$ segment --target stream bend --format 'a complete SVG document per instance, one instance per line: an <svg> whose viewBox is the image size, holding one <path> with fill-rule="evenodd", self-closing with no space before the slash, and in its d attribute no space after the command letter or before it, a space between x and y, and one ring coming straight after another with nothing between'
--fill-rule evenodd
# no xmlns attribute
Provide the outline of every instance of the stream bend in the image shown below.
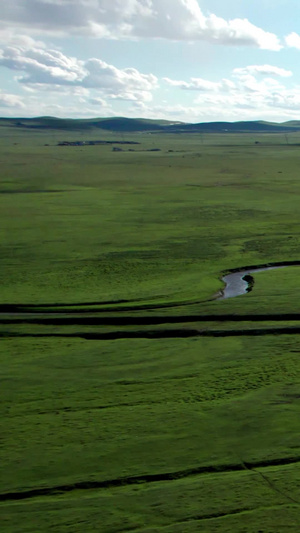
<svg viewBox="0 0 300 533"><path fill-rule="evenodd" d="M291 262L270 263L266 265L257 266L243 267L240 269L236 269L232 270L221 278L225 285L225 286L220 293L217 298L217 300L225 299L234 297L242 295L247 293L251 291L254 285L254 281L253 274L264 271L271 270L288 267L289 266L300 266L300 261L295 261Z"/></svg>

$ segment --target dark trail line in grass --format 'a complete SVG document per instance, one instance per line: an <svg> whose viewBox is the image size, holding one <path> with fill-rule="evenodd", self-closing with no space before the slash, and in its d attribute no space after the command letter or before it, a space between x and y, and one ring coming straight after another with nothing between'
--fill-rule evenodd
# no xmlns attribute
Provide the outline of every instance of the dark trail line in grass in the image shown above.
<svg viewBox="0 0 300 533"><path fill-rule="evenodd" d="M31 303L25 304L20 303L14 304L0 304L0 312L6 312L20 310L28 312L29 309L52 308L78 307L97 306L110 305L110 306L133 302L143 301L143 299L135 298L134 300L124 299L117 300L97 301L86 302L66 303L43 303L35 304ZM51 311L51 310L47 312L60 312L58 311ZM80 310L77 311L80 312Z"/></svg>
<svg viewBox="0 0 300 533"><path fill-rule="evenodd" d="M252 507L247 507L235 509L227 512L211 513L202 515L190 516L165 525L160 525L158 530L162 530L182 524L186 524L191 522L195 522L206 521L224 518L234 516L245 513L254 513L260 511L282 508L283 507L290 507L298 508L298 505L289 505L284 503L275 505ZM126 531L145 532L149 528L138 528L134 527L121 531Z"/></svg>
<svg viewBox="0 0 300 533"><path fill-rule="evenodd" d="M205 337L222 337L253 336L276 335L300 334L300 326L289 326L291 327L251 329L243 330L197 330L191 329L169 330L145 331L120 331L101 333L80 332L76 333L29 333L7 332L0 332L0 338L81 338L87 340L111 340L134 339L151 339L174 338Z"/></svg>
<svg viewBox="0 0 300 533"><path fill-rule="evenodd" d="M46 314L57 314L61 313L66 314L90 312L94 313L95 312L114 312L133 311L156 310L180 307L187 307L191 305L201 304L213 301L217 298L215 296L204 300L192 300L159 304L151 304L124 306L114 306L115 302L100 302L69 304L65 303L61 304L0 304L0 314L18 313L19 314L44 314L45 311L39 309L47 309ZM74 309L66 311L65 307L85 307L85 309ZM96 309L90 308L87 306L98 306L102 308ZM101 307L104 305L109 305L109 307ZM60 311L60 307L65 310ZM133 300L138 302L138 299Z"/></svg>
<svg viewBox="0 0 300 533"><path fill-rule="evenodd" d="M145 325L178 324L197 322L239 322L296 321L300 320L300 313L286 313L284 314L260 314L238 315L229 314L219 315L208 315L202 316L197 315L171 316L115 316L59 316L36 316L26 317L22 316L16 317L15 316L2 318L0 313L0 324L23 324L56 325L99 325L123 326L134 325Z"/></svg>
<svg viewBox="0 0 300 533"><path fill-rule="evenodd" d="M141 332L112 332L100 334L92 333L85 333L82 335L84 339L91 340L101 338L106 339L139 338L147 338L151 339L162 338L169 338L202 337L219 337L242 336L257 336L273 334L279 335L286 334L300 334L300 327L296 327L290 326L291 327L275 328L267 328L243 330L209 330L205 331L184 329L180 330L170 330Z"/></svg>
<svg viewBox="0 0 300 533"><path fill-rule="evenodd" d="M77 490L90 490L116 488L125 486L177 480L187 478L192 476L208 474L223 474L227 472L239 472L256 468L270 468L276 466L283 466L300 463L300 456L295 457L281 458L257 462L243 462L234 464L209 466L205 466L178 471L158 474L150 474L100 481L83 481L65 485L60 485L52 487L28 490L23 492L12 492L0 494L0 502L22 500L43 496L50 496L59 493L65 493Z"/></svg>
<svg viewBox="0 0 300 533"><path fill-rule="evenodd" d="M284 267L293 266L300 266L300 260L292 260L294 261L289 261L271 262L265 263L258 265L249 265L241 267L237 267L232 269L230 269L224 272L223 275L226 275L232 273L237 273L249 270L258 270L268 268Z"/></svg>
<svg viewBox="0 0 300 533"><path fill-rule="evenodd" d="M295 504L300 505L300 501L299 501L295 499L291 496L285 492L282 491L278 488L276 486L273 482L269 480L269 479L264 473L260 472L254 468L252 468L251 471L257 473L269 486L273 491L279 494L284 497L288 500Z"/></svg>

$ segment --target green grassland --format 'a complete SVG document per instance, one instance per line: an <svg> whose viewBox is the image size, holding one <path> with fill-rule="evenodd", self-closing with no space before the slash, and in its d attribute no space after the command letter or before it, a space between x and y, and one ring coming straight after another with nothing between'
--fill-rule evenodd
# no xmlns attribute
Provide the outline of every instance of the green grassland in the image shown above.
<svg viewBox="0 0 300 533"><path fill-rule="evenodd" d="M239 266L241 259L247 264L298 258L299 254L298 223L298 147L284 145L279 147L267 146L235 145L235 138L224 138L226 144L233 142L232 148L214 145L214 139L187 138L139 135L139 149L147 150L153 146L161 148L161 152L133 152L112 153L110 146L70 147L44 146L46 140L50 143L52 136L25 132L26 143L15 145L8 139L2 149L1 220L1 263L4 281L1 293L3 303L67 303L130 299L186 300L208 298L219 286L218 277L221 271ZM170 154L169 149L179 150Z"/></svg>
<svg viewBox="0 0 300 533"><path fill-rule="evenodd" d="M52 531L63 532L222 532L270 533L299 530L300 425L299 420L300 384L299 364L300 342L299 298L300 266L257 273L251 293L224 301L213 298L222 289L222 274L238 267L300 261L299 178L300 134L190 134L160 134L96 131L26 130L0 126L0 261L1 265L0 338L1 381L0 476L0 511L5 533ZM81 146L56 146L60 141L95 140L137 141L138 145L119 145L123 151L114 152L111 145Z"/></svg>

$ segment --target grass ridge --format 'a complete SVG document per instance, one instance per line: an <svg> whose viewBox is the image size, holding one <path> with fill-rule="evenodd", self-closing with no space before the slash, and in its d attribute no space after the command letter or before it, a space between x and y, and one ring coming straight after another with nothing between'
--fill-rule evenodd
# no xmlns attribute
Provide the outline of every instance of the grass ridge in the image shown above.
<svg viewBox="0 0 300 533"><path fill-rule="evenodd" d="M187 478L191 476L206 474L222 474L227 472L252 470L255 468L268 468L276 466L283 466L300 463L300 456L295 457L279 458L271 460L267 460L258 462L244 462L233 464L215 466L211 465L188 469L180 471L157 474L150 474L100 481L82 481L71 484L45 488L33 489L22 492L12 492L0 494L0 502L7 501L23 500L43 496L50 496L59 493L65 493L77 490L86 490L105 489L121 487L130 485L170 481Z"/></svg>

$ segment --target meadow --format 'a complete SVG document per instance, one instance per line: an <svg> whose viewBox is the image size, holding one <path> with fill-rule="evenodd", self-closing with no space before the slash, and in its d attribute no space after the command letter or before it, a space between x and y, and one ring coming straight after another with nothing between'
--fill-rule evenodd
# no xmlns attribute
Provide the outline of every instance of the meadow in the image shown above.
<svg viewBox="0 0 300 533"><path fill-rule="evenodd" d="M222 288L222 274L238 267L300 260L299 181L300 133L285 134L164 134L15 129L4 125L0 129L0 246L1 280L0 303L1 419L0 442L0 512L5 533L52 531L63 532L225 532L268 533L299 530L300 425L299 420L300 384L299 365L300 339L299 302L300 266L258 273L251 293L224 301L214 298ZM59 142L80 140L137 141L114 152L111 145L79 146L58 146Z"/></svg>

